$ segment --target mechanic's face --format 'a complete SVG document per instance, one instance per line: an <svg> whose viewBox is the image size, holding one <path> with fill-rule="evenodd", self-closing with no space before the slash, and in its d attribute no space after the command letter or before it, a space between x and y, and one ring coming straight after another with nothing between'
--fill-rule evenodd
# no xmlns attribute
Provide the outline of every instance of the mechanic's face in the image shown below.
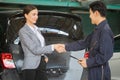
<svg viewBox="0 0 120 80"><path fill-rule="evenodd" d="M38 11L39 10L35 9L31 11L27 14L25 14L26 22L30 24L32 24L36 23L36 22L38 18Z"/></svg>
<svg viewBox="0 0 120 80"><path fill-rule="evenodd" d="M91 14L89 16L91 20L92 25L93 24L96 24L96 10L93 14L93 12L90 8L89 13Z"/></svg>

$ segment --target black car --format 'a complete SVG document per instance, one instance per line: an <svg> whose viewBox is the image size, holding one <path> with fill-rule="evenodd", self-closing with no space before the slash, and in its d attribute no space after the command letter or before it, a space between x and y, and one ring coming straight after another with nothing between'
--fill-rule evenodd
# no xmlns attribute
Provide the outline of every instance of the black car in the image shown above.
<svg viewBox="0 0 120 80"><path fill-rule="evenodd" d="M23 26L25 22L23 14L22 15L21 11L17 11L13 10L15 11L0 11L0 38L1 36L0 43L0 74L1 80L21 80L21 68L23 61L24 56L22 55L24 54L22 50L18 34L19 29ZM73 14L72 14L65 12L51 11L39 10L39 16L38 20L36 24L38 26L42 33L45 38L46 42L47 45L57 43L65 43L75 41L83 38L83 34L81 24L81 19L79 15ZM69 62L70 56L69 58L70 52L67 53L69 54L58 54L55 50L52 55L47 55L49 59L49 60L47 64L47 68L46 72L49 78L59 76L63 76L68 71L69 67Z"/></svg>

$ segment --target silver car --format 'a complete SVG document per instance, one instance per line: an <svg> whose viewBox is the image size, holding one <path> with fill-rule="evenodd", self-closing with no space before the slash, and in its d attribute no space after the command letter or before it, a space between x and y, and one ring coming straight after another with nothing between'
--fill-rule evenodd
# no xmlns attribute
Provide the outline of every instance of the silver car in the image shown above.
<svg viewBox="0 0 120 80"><path fill-rule="evenodd" d="M110 60L110 64L111 72L111 76L112 80L120 80L120 34L116 36L115 35L115 39L114 52L113 56Z"/></svg>

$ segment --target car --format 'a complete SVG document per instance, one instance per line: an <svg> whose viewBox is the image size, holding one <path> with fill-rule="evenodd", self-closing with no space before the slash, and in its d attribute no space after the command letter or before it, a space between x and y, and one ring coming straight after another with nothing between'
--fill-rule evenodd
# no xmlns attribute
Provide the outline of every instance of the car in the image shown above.
<svg viewBox="0 0 120 80"><path fill-rule="evenodd" d="M120 72L119 67L120 69L120 63L119 65L120 61L120 34L116 35L114 38L115 42L114 47L114 52L113 57L110 59L109 64L110 62L111 73L112 77L110 78L113 80L120 80Z"/></svg>
<svg viewBox="0 0 120 80"><path fill-rule="evenodd" d="M14 10L12 11L0 11L0 38L1 36L0 43L0 79L3 80L22 80L21 77L21 68L23 61L24 56L22 55L24 54L22 50L18 34L19 29L23 26L25 22L22 12L18 10ZM66 12L55 11L43 10L39 10L39 17L36 25L38 25L39 26L42 33L45 38L46 42L47 45L57 43L63 43L72 42L84 38L84 34L82 29L81 22L82 21L80 15L73 14ZM57 53L55 50L52 55L47 55L49 59L48 63L47 64L47 68L46 72L50 80L67 80L80 79L80 77L82 74L82 67L78 64L76 60L74 62L74 58L73 60L69 58L70 54L71 54L78 58L83 57L83 55L77 53L84 53L84 51L80 52L79 51L74 53L73 55L73 52L68 52L68 54L57 54ZM119 71L120 64L119 66L120 60L120 35L116 35L118 36L115 36L115 44L113 57L111 58L109 62L110 64L112 80L120 80L120 69ZM73 70L74 68L74 72ZM72 70L72 74L71 72Z"/></svg>
<svg viewBox="0 0 120 80"><path fill-rule="evenodd" d="M1 80L22 80L21 75L21 69L23 61L24 56L22 55L24 54L22 50L21 45L19 38L18 32L23 25L24 25L25 21L24 17L21 11L21 10L16 10L11 11L0 11L0 38L1 36L0 43L0 76ZM51 44L60 43L64 43L71 42L84 38L81 24L81 19L80 15L68 13L68 12L53 11L45 10L39 10L38 19L37 23L35 24L38 26L42 33L45 38L46 42L47 45ZM55 50L52 55L47 54L49 60L47 64L47 68L46 72L48 76L49 80L51 78L62 76L63 79L65 75L69 68L70 59L69 55L71 54L71 52L66 52L70 54L68 55L69 54L58 54Z"/></svg>

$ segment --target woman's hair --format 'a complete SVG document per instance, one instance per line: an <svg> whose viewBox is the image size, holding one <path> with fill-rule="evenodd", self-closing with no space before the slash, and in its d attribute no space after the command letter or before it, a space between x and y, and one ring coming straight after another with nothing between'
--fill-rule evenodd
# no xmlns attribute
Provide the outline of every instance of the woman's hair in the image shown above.
<svg viewBox="0 0 120 80"><path fill-rule="evenodd" d="M107 12L106 6L103 2L99 1L96 1L92 3L89 5L90 8L93 12L98 11L102 17L106 17L106 10Z"/></svg>
<svg viewBox="0 0 120 80"><path fill-rule="evenodd" d="M23 14L29 14L29 12L35 9L38 9L34 6L32 5L29 5L25 6L23 10Z"/></svg>

